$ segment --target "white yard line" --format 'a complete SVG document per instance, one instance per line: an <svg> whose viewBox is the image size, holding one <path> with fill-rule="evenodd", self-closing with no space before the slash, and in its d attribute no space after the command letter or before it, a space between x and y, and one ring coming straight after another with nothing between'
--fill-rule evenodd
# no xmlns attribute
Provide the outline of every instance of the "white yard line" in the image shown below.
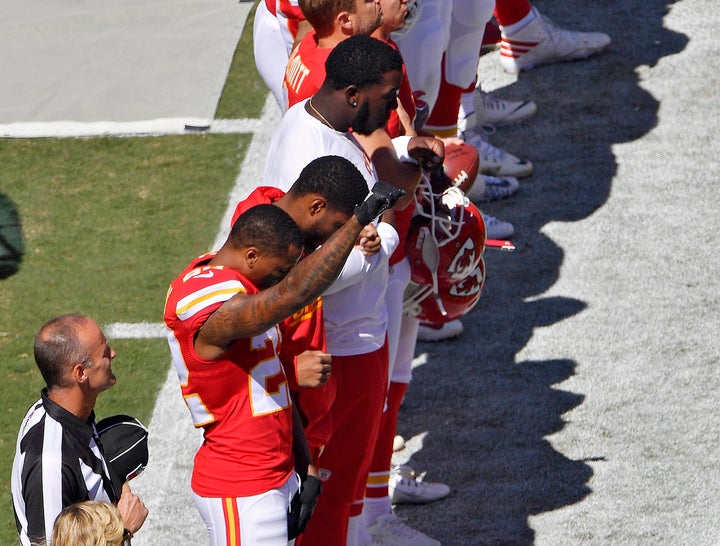
<svg viewBox="0 0 720 546"><path fill-rule="evenodd" d="M165 327L163 323L156 323L142 322L140 323L114 323L103 326L103 330L107 337L111 339L150 339L165 338Z"/></svg>
<svg viewBox="0 0 720 546"><path fill-rule="evenodd" d="M34 138L49 137L56 138L99 137L130 137L180 135L189 135L201 133L223 134L246 133L256 132L261 130L262 119L221 119L210 122L202 119L192 120L185 118L167 118L161 119L135 121L129 122L73 122L69 121L34 123L17 123L0 126L0 137L17 138Z"/></svg>

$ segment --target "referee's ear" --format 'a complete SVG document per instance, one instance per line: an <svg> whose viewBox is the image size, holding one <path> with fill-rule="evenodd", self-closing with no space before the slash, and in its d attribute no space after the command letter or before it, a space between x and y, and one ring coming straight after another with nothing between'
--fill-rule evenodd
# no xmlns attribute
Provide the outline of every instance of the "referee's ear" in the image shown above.
<svg viewBox="0 0 720 546"><path fill-rule="evenodd" d="M71 369L70 374L70 378L72 383L83 384L88 381L88 376L85 371L88 366L84 363L75 363Z"/></svg>

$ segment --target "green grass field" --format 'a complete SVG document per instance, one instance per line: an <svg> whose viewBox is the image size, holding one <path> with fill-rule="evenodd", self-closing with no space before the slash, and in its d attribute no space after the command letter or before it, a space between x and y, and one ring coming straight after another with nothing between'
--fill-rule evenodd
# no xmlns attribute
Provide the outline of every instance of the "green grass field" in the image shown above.
<svg viewBox="0 0 720 546"><path fill-rule="evenodd" d="M48 319L64 312L83 312L103 325L115 322L161 322L164 298L168 284L193 257L211 248L251 135L189 135L160 137L72 139L0 139L0 192L14 202L20 212L24 235L25 254L19 273L0 282L0 367L3 373L0 394L5 402L0 418L0 545L17 543L10 493L10 475L18 427L28 407L37 399L43 383L32 357L32 342L37 329ZM99 418L115 413L129 413L148 423L157 393L169 370L170 358L165 340L109 340L118 353L113 367L119 381L115 387L100 397L96 412ZM267 92L254 67L251 41L252 13L246 24L217 113L218 118L258 117Z"/></svg>

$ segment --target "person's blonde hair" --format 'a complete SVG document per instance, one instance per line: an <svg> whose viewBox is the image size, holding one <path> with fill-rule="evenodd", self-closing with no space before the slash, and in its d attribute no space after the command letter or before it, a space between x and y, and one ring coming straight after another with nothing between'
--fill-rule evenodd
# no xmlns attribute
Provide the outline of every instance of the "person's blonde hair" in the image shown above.
<svg viewBox="0 0 720 546"><path fill-rule="evenodd" d="M51 542L52 546L122 546L124 531L122 519L117 507L107 502L85 501L68 506L62 510L54 523Z"/></svg>

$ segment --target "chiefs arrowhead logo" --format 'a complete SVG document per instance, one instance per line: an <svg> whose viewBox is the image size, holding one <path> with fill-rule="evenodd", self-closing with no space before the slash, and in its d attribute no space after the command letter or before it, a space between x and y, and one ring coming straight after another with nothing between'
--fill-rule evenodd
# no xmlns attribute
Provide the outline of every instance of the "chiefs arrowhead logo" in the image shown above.
<svg viewBox="0 0 720 546"><path fill-rule="evenodd" d="M467 277L460 282L450 287L448 292L451 296L465 298L474 296L480 293L484 281L482 268L478 267L473 274Z"/></svg>
<svg viewBox="0 0 720 546"><path fill-rule="evenodd" d="M460 247L449 265L447 270L452 279L462 279L470 275L477 264L478 253L477 253L473 239L469 236Z"/></svg>

